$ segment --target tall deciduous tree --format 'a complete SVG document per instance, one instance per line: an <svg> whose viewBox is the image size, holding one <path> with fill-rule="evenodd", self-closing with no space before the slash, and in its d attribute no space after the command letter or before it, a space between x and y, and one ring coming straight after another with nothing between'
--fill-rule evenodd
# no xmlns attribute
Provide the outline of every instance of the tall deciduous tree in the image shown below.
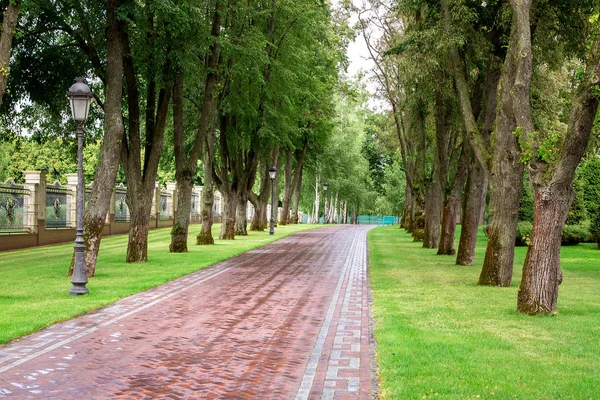
<svg viewBox="0 0 600 400"><path fill-rule="evenodd" d="M178 13L179 9L170 2L165 3L148 0L144 4L134 5L129 10L127 27L122 41L124 50L124 71L127 93L128 128L123 138L123 146L121 157L128 183L126 200L130 211L130 226L126 262L146 262L148 257L148 231L151 218L151 211L158 165L164 144L164 134L173 85L172 62L170 58L174 44L171 31L170 19L181 17ZM144 119L142 124L142 112L144 112ZM164 53L164 57L157 56Z"/></svg>
<svg viewBox="0 0 600 400"><path fill-rule="evenodd" d="M191 210L191 197L198 160L203 150L208 135L215 135L208 129L214 129L214 124L210 124L215 118L218 94L217 92L219 60L220 56L220 37L222 15L224 11L224 4L222 0L217 0L214 8L210 33L211 37L211 42L206 60L206 72L200 118L196 135L190 148L186 152L185 143L183 102L184 80L185 72L181 66L174 86L173 99L174 146L177 188L177 212L171 234L171 243L169 247L171 252L187 252L189 217ZM204 194L210 195L211 191L209 188Z"/></svg>
<svg viewBox="0 0 600 400"><path fill-rule="evenodd" d="M512 0L511 5L514 15L513 22L516 26L516 34L511 44L519 54L517 79L520 88L513 96L520 112L516 113L520 139L524 145L529 173L534 192L534 222L529 246L523 269L523 274L518 296L517 311L527 314L554 313L557 309L558 287L563 278L560 268L560 247L562 230L575 194L572 186L576 169L587 147L592 127L597 114L599 102L598 88L600 84L600 24L598 20L598 8L589 17L589 22L586 27L586 42L588 50L585 61L585 68L582 72L573 97L566 136L557 139L558 132L535 132L531 109L530 89L532 72L531 19L530 12L531 2L526 0Z"/></svg>
<svg viewBox="0 0 600 400"><path fill-rule="evenodd" d="M8 2L2 16L2 30L0 33L0 106L2 101L6 87L9 74L10 64L9 66L12 46L12 42L16 29L19 12L22 2L22 0L13 0Z"/></svg>

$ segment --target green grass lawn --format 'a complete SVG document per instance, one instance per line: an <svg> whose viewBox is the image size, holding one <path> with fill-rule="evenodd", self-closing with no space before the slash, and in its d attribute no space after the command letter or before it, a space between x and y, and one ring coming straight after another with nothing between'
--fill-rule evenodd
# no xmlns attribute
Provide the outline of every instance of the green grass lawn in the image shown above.
<svg viewBox="0 0 600 400"><path fill-rule="evenodd" d="M563 282L559 289L558 312L556 316L525 316L516 313L516 300L526 248L517 248L513 283L510 288L478 287L477 282L484 256L486 238L480 233L475 266L455 266L455 256L437 256L435 250L421 249L421 243L413 243L410 236L395 226L373 229L369 234L369 257L374 304L375 332L382 399L454 398L549 399L600 399L600 252L593 243L562 248Z"/></svg>
<svg viewBox="0 0 600 400"><path fill-rule="evenodd" d="M127 247L127 234L103 238L97 264L96 276L90 279L88 285L90 295L72 297L67 293L71 287L70 280L66 277L73 251L73 243L13 251L0 253L0 343L4 343L55 323L112 303L119 299L159 285L299 231L314 228L319 226L303 224L276 227L274 236L269 236L268 232L249 232L248 237L237 237L232 241L215 240L214 246L195 246L195 237L199 230L200 225L191 225L187 253L169 253L170 228L151 230L149 236L149 262L130 264L124 263ZM221 224L215 224L213 228L213 235L217 239Z"/></svg>

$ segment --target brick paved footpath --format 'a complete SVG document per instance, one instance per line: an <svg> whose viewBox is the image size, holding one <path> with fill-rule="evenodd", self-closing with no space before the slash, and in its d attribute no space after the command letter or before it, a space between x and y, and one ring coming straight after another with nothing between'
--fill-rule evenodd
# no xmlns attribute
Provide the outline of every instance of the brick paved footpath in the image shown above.
<svg viewBox="0 0 600 400"><path fill-rule="evenodd" d="M49 328L0 348L0 398L21 399L136 399L151 398L196 399L368 399L374 396L376 383L371 332L366 250L366 234L370 226L331 226L322 229L302 232L151 290L124 299L110 306Z"/></svg>

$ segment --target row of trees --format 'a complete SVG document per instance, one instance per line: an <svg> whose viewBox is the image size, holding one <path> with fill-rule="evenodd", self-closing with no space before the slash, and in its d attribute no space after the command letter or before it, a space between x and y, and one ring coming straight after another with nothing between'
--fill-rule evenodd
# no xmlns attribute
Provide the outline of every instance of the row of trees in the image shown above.
<svg viewBox="0 0 600 400"><path fill-rule="evenodd" d="M197 237L197 244L212 244L213 187L221 191L224 203L220 240L247 234L246 205L249 200L257 211L249 229L264 231L272 184L267 171L271 165L277 166L276 189L282 188L281 224L297 222L304 170L311 171L311 180L327 174L325 165L331 137L344 130L336 128L345 88L353 85L339 81L338 74L345 63L345 49L349 32L344 14L331 9L328 3L290 0L240 2L236 0L110 0L104 1L30 0L23 2L1 1L3 23L9 24L13 11L20 16L2 31L2 43L13 38L10 71L3 69L3 78L9 78L1 110L3 122L2 139L17 146L54 141L59 131L67 144L72 127L65 117L68 105L63 96L74 76L87 75L97 101L90 119L87 143L97 143L92 191L84 217L87 274L93 276L112 187L119 172L128 185L127 202L131 219L126 261L142 262L147 260L147 239L153 188L161 169L173 172L178 186L177 211L171 235L171 252L186 252L192 187L200 178L204 187L201 230ZM350 199L352 182L333 181L342 171L329 173L338 205ZM24 131L34 136L27 141L14 137Z"/></svg>
<svg viewBox="0 0 600 400"><path fill-rule="evenodd" d="M558 286L563 278L560 269L560 249L561 235L575 192L572 185L577 167L589 146L598 107L598 87L600 76L600 28L597 2L564 1L558 2L523 0L472 2L452 0L383 1L371 0L368 9L359 10L361 30L376 66L374 74L380 88L380 95L388 101L399 141L406 180L405 228L422 239L425 247L438 249L438 254L454 254L454 229L463 194L462 227L456 263L463 265L472 264L478 224L488 195L488 245L479 281L481 285L509 286L512 279L515 237L525 169L531 185L534 202L533 226L518 297L517 311L528 314L553 313L557 308Z"/></svg>

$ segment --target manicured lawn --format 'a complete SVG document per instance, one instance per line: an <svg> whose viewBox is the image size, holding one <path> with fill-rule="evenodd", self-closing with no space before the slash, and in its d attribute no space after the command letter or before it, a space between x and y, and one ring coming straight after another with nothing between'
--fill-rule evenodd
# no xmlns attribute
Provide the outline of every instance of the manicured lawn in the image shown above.
<svg viewBox="0 0 600 400"><path fill-rule="evenodd" d="M485 250L485 237L480 233L475 266L454 266L455 257L435 255L435 250L421 249L421 243L413 243L409 235L395 226L373 229L369 234L369 258L374 301L375 332L382 399L442 398L447 399L479 398L558 399L600 399L600 252L595 245L585 244L562 248L563 283L560 287L557 315L532 317L516 314L516 300L526 248L517 248L513 284L511 288L493 288L476 286Z"/></svg>
<svg viewBox="0 0 600 400"><path fill-rule="evenodd" d="M103 238L95 276L88 283L90 294L73 298L68 294L71 284L66 276L72 255L73 243L0 253L0 343L5 343L15 338L38 330L55 323L112 303L119 299L151 288L299 231L314 228L319 225L302 225L277 226L274 236L269 236L268 232L250 232L248 237L237 237L232 241L216 241L214 246L195 246L195 237L199 230L199 225L191 225L188 248L190 252L181 254L169 253L170 228L151 231L149 237L149 259L147 263L128 264L124 262L127 245L127 235L123 235ZM216 239L221 225L214 225L213 234Z"/></svg>

